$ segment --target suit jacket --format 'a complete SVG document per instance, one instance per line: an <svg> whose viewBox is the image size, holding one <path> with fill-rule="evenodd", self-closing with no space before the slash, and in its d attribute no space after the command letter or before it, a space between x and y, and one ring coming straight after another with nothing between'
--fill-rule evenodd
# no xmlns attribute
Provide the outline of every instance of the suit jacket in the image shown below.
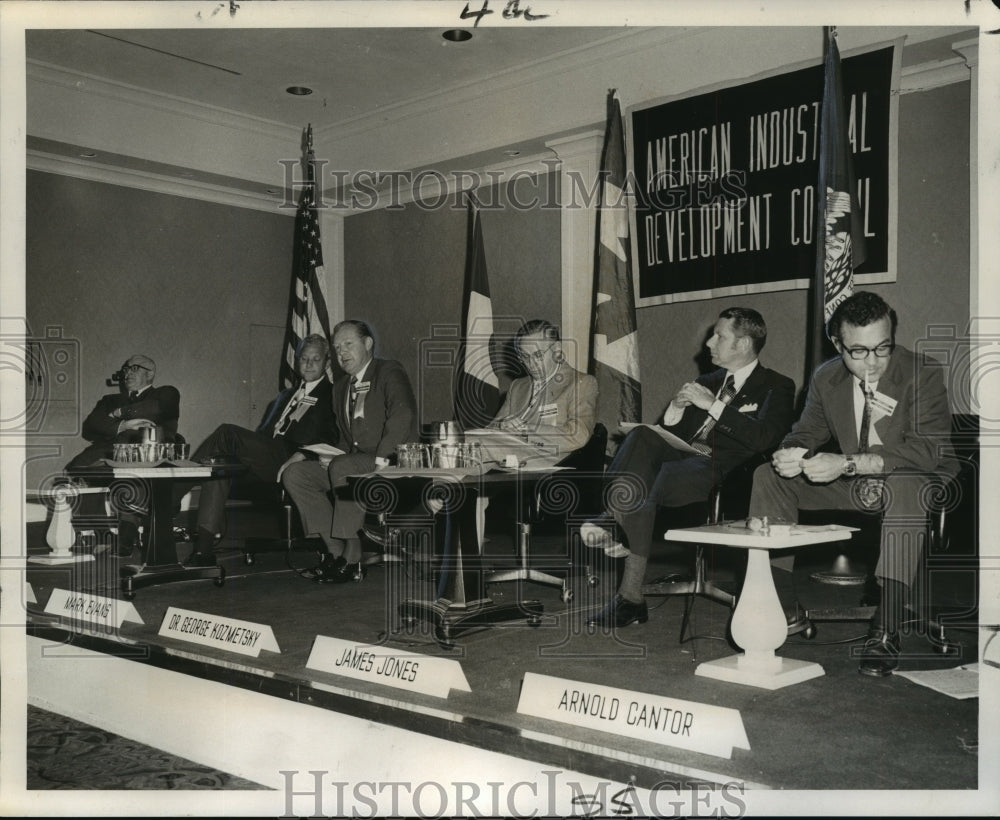
<svg viewBox="0 0 1000 820"><path fill-rule="evenodd" d="M351 378L344 374L333 383L333 411L337 417L340 434L339 447L349 453L363 453L375 457L388 458L395 454L398 444L419 441L416 404L411 384L401 364L397 361L373 358L366 371L362 384L368 382L368 391L359 394L354 418L346 418L347 399Z"/></svg>
<svg viewBox="0 0 1000 820"><path fill-rule="evenodd" d="M307 408L300 418L290 422L284 434L276 438L283 441L289 454L304 445L317 443L338 444L340 437L333 402L333 385L325 376L313 388L309 396L316 398L316 403ZM298 385L282 391L271 403L264 415L265 422L255 431L267 437L273 437L274 428L292 397L298 389Z"/></svg>
<svg viewBox="0 0 1000 820"><path fill-rule="evenodd" d="M172 386L151 386L135 399L130 399L127 393L120 392L103 396L85 420L82 429L83 436L89 441L96 443L112 443L118 435L118 427L121 421L137 419L146 419L163 428L166 438L171 439L176 435L178 423L180 395L178 390ZM112 418L109 413L121 408L121 418Z"/></svg>
<svg viewBox="0 0 1000 820"><path fill-rule="evenodd" d="M874 420L873 429L881 443L870 446L870 452L881 454L886 473L902 468L930 472L956 473L958 468L950 446L951 414L946 390L940 368L919 361L913 352L899 345L892 354L885 373L878 382L878 392L897 401L892 414ZM802 416L782 442L782 447L804 447L814 451L834 439L842 454L858 453L858 434L854 403L857 382L838 356L823 363L814 372Z"/></svg>
<svg viewBox="0 0 1000 820"><path fill-rule="evenodd" d="M712 449L714 466L725 474L757 453L764 453L776 447L791 426L794 418L794 384L791 379L758 363L732 400L725 407L706 441ZM708 415L708 411L689 404L678 423L666 428L688 442L697 434ZM717 394L724 382L727 370L721 368L696 378L696 382Z"/></svg>
<svg viewBox="0 0 1000 820"><path fill-rule="evenodd" d="M592 376L580 373L564 363L546 386L544 394L523 417L529 432L529 440L557 447L561 457L584 446L594 431L598 390L597 380ZM501 419L519 415L528 407L532 393L532 381L530 377L522 377L512 382L499 413L489 427L498 427Z"/></svg>

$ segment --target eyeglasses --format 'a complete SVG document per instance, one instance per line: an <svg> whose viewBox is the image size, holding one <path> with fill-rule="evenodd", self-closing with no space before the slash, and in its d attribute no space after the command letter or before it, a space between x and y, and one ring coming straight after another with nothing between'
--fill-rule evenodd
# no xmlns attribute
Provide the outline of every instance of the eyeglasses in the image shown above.
<svg viewBox="0 0 1000 820"><path fill-rule="evenodd" d="M528 352L522 349L518 349L518 354L521 359L526 362L533 360L537 361L541 361L553 346L554 342L544 348L538 350L534 352Z"/></svg>
<svg viewBox="0 0 1000 820"><path fill-rule="evenodd" d="M874 348L868 348L863 346L859 346L850 348L845 348L844 351L851 359L858 360L863 360L868 358L869 354L873 354L877 357L881 358L888 357L894 350L894 343L883 343Z"/></svg>
<svg viewBox="0 0 1000 820"><path fill-rule="evenodd" d="M147 371L152 372L152 369L141 365L135 364L127 364L122 366L121 373L128 374L136 372L141 369Z"/></svg>

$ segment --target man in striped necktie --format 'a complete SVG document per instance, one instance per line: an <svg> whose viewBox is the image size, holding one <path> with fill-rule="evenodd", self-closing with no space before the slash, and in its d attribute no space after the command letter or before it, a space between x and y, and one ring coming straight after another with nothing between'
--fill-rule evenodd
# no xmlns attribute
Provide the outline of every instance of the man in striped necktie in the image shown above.
<svg viewBox="0 0 1000 820"><path fill-rule="evenodd" d="M606 607L589 618L588 626L619 627L647 620L648 612L641 590L654 535L653 528L659 507L674 508L708 500L711 488L729 472L756 454L770 451L788 430L793 418L794 382L785 376L761 365L757 357L766 340L767 328L762 316L750 308L734 307L722 311L706 344L717 369L681 386L662 417L662 426L688 445L683 447L670 443L651 426L637 426L625 438L608 469L608 499L629 498L638 502L621 509L609 509L599 520L582 525L581 536L587 547L602 548L612 557L626 557L618 593ZM616 492L616 485L626 491Z"/></svg>

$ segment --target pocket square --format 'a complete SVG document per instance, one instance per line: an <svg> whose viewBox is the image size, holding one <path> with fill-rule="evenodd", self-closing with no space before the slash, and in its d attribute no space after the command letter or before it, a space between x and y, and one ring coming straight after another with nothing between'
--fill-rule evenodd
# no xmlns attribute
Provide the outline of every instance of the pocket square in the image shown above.
<svg viewBox="0 0 1000 820"><path fill-rule="evenodd" d="M758 403L752 403L743 405L738 408L738 412L743 413L747 413L754 412L758 410Z"/></svg>

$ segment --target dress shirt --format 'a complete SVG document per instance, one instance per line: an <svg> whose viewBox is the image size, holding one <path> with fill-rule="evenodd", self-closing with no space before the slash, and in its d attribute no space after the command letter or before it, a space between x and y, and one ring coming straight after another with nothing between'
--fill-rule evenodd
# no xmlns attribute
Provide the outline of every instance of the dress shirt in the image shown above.
<svg viewBox="0 0 1000 820"><path fill-rule="evenodd" d="M274 426L273 431L273 436L283 435L285 431L285 422L287 417L297 406L304 397L311 394L312 390L324 377L320 377L322 378L302 383L293 395L286 405Z"/></svg>
<svg viewBox="0 0 1000 820"><path fill-rule="evenodd" d="M728 377L732 375L735 392L734 397L738 394L746 381L757 365L760 360L754 359L753 361L734 371L728 371L716 395L716 399L707 411L717 422L727 404L719 400L719 396L724 388ZM685 408L676 406L672 401L663 416L663 426L673 426L681 420Z"/></svg>

